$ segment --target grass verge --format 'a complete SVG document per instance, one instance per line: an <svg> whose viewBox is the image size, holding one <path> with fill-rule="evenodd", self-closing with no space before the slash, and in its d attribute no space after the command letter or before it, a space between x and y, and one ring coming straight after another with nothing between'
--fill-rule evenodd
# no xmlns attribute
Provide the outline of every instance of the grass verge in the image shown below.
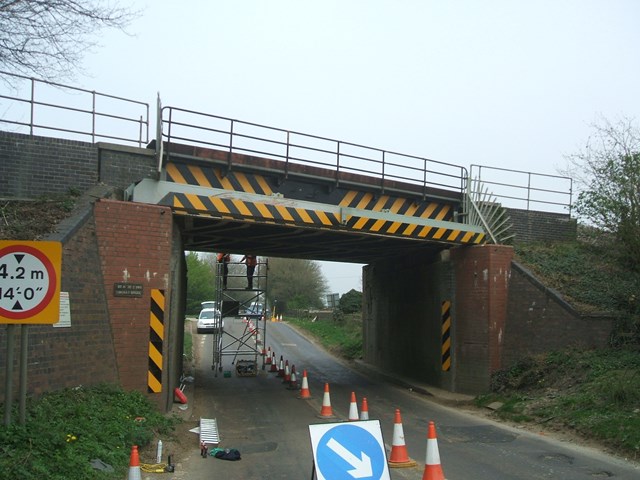
<svg viewBox="0 0 640 480"><path fill-rule="evenodd" d="M180 421L160 414L144 395L138 392L125 392L118 387L106 385L91 387L80 387L47 393L36 400L28 402L25 425L12 424L0 427L0 470L3 478L19 478L25 480L40 480L45 478L50 480L121 479L125 477L129 462L132 445L145 446L158 434L169 435ZM110 472L93 469L90 462L97 458L114 469Z"/></svg>
<svg viewBox="0 0 640 480"><path fill-rule="evenodd" d="M321 345L328 350L337 355L348 360L362 358L363 351L362 338L362 326L361 313L355 314L341 315L339 320L321 320L313 321L310 319L292 317L288 317L287 321L293 325L304 330L316 338Z"/></svg>
<svg viewBox="0 0 640 480"><path fill-rule="evenodd" d="M620 349L607 349L586 351L572 350L551 353L533 358L523 359L510 369L498 372L493 377L492 393L476 397L477 406L486 406L497 401L502 404L494 413L500 419L520 423L543 424L552 429L573 431L586 439L594 440L619 454L635 460L640 459L640 351Z"/></svg>

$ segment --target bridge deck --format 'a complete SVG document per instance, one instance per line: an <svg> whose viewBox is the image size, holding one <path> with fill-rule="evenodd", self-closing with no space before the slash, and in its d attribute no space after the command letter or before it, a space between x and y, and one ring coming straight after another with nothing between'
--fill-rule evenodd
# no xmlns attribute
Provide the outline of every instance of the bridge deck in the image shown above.
<svg viewBox="0 0 640 480"><path fill-rule="evenodd" d="M483 243L485 235L479 227L456 222L462 199L459 192L385 179L345 172L338 178L330 169L186 145L171 144L161 181L145 180L136 187L133 200L170 206L180 219L186 240L185 248L201 251L218 251L225 248L235 251L253 251L260 255L283 256L366 263L374 258L388 255L392 248L410 248L439 250L455 245Z"/></svg>

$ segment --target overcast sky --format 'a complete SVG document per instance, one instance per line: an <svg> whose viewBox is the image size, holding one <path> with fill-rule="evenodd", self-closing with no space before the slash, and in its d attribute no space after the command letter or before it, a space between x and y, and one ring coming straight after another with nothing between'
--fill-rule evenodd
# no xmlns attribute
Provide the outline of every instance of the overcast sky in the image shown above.
<svg viewBox="0 0 640 480"><path fill-rule="evenodd" d="M128 29L132 36L109 30L101 39L102 46L85 57L86 76L79 76L73 85L148 102L154 106L158 91L164 104L439 160L465 166L476 164L553 174L565 164L564 155L580 150L592 130L589 126L601 116L613 120L622 116L637 118L640 108L640 0L514 0L494 1L365 0L279 1L150 0L129 2L143 13ZM360 265L343 268L323 266L331 291L342 294L353 288L361 290Z"/></svg>

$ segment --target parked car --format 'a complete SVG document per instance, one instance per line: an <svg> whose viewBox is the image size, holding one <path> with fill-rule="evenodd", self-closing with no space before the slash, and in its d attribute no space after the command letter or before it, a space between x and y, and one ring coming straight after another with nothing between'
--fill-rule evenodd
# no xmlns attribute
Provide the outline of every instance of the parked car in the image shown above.
<svg viewBox="0 0 640 480"><path fill-rule="evenodd" d="M245 311L244 316L248 318L257 319L261 320L264 315L269 316L269 311L264 309L264 304L256 302L252 302L250 306Z"/></svg>
<svg viewBox="0 0 640 480"><path fill-rule="evenodd" d="M197 322L197 333L213 333L222 332L224 328L224 322L220 310L213 308L203 308L200 313Z"/></svg>

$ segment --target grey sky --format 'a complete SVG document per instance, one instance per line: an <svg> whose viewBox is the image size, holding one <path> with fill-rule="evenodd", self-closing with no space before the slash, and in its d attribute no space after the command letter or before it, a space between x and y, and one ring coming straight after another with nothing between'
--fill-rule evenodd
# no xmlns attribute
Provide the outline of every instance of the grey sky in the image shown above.
<svg viewBox="0 0 640 480"><path fill-rule="evenodd" d="M86 57L87 77L79 77L78 86L154 103L158 91L165 104L468 166L472 163L552 174L565 164L563 156L583 147L596 118L636 117L640 109L640 2L635 0L431 1L324 0L320 2L271 0L201 1L148 0L131 2L145 11L129 28L133 38L112 30L101 39L102 47ZM323 265L332 292L342 293L352 288L360 289L360 266L339 267Z"/></svg>

